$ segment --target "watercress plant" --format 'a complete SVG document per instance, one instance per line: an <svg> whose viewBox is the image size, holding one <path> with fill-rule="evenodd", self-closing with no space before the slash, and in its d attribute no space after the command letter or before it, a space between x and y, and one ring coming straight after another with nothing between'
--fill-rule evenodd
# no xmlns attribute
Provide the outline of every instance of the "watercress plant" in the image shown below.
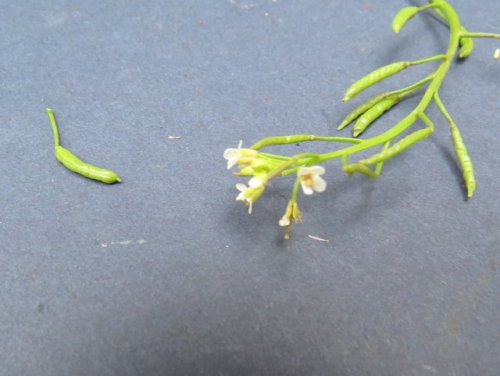
<svg viewBox="0 0 500 376"><path fill-rule="evenodd" d="M326 170L320 164L332 159L341 158L343 171L350 175L359 173L375 179L379 176L384 162L409 148L416 143L428 137L434 130L434 124L425 112L431 101L435 103L449 124L453 143L463 174L468 199L473 196L476 186L473 166L459 129L445 107L439 95L439 90L456 56L462 60L470 55L474 48L474 38L500 38L500 34L470 32L465 29L453 7L445 0L429 0L429 4L420 7L412 6L401 9L394 18L392 28L398 34L408 21L419 13L429 10L449 25L450 36L448 48L445 53L415 61L402 61L389 64L373 71L350 86L345 93L343 101L349 101L369 87L412 66L437 60L441 63L432 73L412 85L396 90L379 94L360 105L347 115L338 127L340 131L356 120L353 130L353 137L336 137L301 134L267 137L260 140L248 148L242 148L241 141L238 148L226 149L224 153L228 169L238 164L239 170L235 175L252 177L247 184L236 184L239 193L236 199L245 202L251 214L253 204L260 197L271 180L278 177L295 174L296 178L289 203L278 224L285 228L285 238L289 239L292 223L301 220L301 212L297 203L297 197L300 186L306 195L325 191L326 183L322 177ZM395 125L386 131L374 137L363 139L358 138L368 126L385 112L391 109L407 97L424 88L421 100L413 110ZM289 156L267 153L261 150L270 146L313 141L324 141L345 145L339 149L321 154L307 152ZM350 163L349 158L366 149L375 149L374 155ZM410 127L414 127L419 119L425 126L403 137L399 137Z"/></svg>

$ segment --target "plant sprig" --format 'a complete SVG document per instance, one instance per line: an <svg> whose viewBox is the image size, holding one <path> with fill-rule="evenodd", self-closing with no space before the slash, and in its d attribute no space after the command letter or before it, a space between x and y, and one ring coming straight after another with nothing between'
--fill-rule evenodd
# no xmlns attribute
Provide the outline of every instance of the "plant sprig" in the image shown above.
<svg viewBox="0 0 500 376"><path fill-rule="evenodd" d="M307 196L315 192L323 192L326 188L326 183L321 176L326 172L320 164L340 157L343 171L350 175L359 173L375 179L380 175L384 162L390 159L431 135L434 131L434 122L427 116L426 111L431 102L435 103L449 124L454 148L463 173L468 199L473 196L476 186L473 166L459 129L446 109L439 95L439 90L456 56L462 59L469 57L474 48L474 38L500 38L500 34L469 32L461 23L459 17L453 7L445 0L428 0L429 4L420 7L412 6L401 9L393 19L392 28L398 34L409 20L423 11L433 10L436 16L448 24L450 37L448 47L445 53L413 61L399 61L380 67L354 83L346 91L343 101L347 102L368 88L385 79L413 66L439 60L439 64L433 72L415 83L404 88L379 94L360 105L350 112L336 129L340 131L356 121L353 127L353 137L338 137L303 134L266 137L247 148L227 149L224 153L224 158L228 160L228 169L239 164L239 171L236 175L252 177L247 185L237 183L237 188L240 192L237 198L247 204L251 213L253 203L261 196L269 182L276 177L297 174L290 199L284 214L278 223L285 228L285 238L289 238L292 223L301 220L301 214L297 202L299 186ZM424 88L422 98L416 107L400 121L388 130L376 136L364 139L358 138L371 123L409 96ZM316 141L330 142L348 146L322 154L306 152L290 156L266 153L261 150L269 146ZM349 163L349 158L366 149L375 149L375 153L366 158ZM403 132L414 127L419 119L424 126L401 138Z"/></svg>

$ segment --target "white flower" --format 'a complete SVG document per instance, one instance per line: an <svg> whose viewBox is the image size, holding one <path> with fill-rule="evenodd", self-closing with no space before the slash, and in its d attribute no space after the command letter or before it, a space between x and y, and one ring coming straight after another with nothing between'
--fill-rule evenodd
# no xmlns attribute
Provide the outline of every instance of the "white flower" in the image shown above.
<svg viewBox="0 0 500 376"><path fill-rule="evenodd" d="M301 212L296 202L289 201L285 212L281 219L279 221L279 225L283 227L290 226L292 220L296 222L300 221L302 217Z"/></svg>
<svg viewBox="0 0 500 376"><path fill-rule="evenodd" d="M252 177L248 183L248 187L244 184L236 184L236 187L240 192L237 197L236 200L240 201L244 201L249 207L248 213L251 214L252 210L252 205L260 196L263 192L265 188L265 182L261 179L257 177Z"/></svg>
<svg viewBox="0 0 500 376"><path fill-rule="evenodd" d="M310 167L303 167L299 169L297 174L300 180L301 186L304 194L309 195L313 194L314 191L318 192L322 192L326 189L327 183L320 175L322 175L325 173L325 169L321 166L312 166Z"/></svg>
<svg viewBox="0 0 500 376"><path fill-rule="evenodd" d="M238 148L229 148L225 150L223 155L227 161L227 169L231 169L234 165L238 164L243 165L247 165L251 163L253 159L257 156L258 151L251 149L242 149L242 141L241 139Z"/></svg>
<svg viewBox="0 0 500 376"><path fill-rule="evenodd" d="M296 222L296 223L300 221L302 217L301 212L299 208L297 203L289 200L285 213L279 221L279 225L285 228L285 236L284 234L285 239L289 239L292 225L292 221Z"/></svg>
<svg viewBox="0 0 500 376"><path fill-rule="evenodd" d="M290 221L290 217L285 214L279 221L279 225L282 227L284 227L289 226L291 222Z"/></svg>

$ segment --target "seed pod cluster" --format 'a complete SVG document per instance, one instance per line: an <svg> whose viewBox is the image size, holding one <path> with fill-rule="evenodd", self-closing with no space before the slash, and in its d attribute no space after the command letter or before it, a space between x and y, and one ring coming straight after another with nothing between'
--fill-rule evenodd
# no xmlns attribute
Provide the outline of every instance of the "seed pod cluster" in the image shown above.
<svg viewBox="0 0 500 376"><path fill-rule="evenodd" d="M343 129L360 116L364 113L382 100L387 97L387 94L383 93L385 94L380 94L372 98L366 102L360 105L348 114L337 128L339 131Z"/></svg>
<svg viewBox="0 0 500 376"><path fill-rule="evenodd" d="M372 107L359 117L353 128L353 137L357 137L366 130L368 126L393 107L400 102L401 98L400 96L394 96L385 99L381 101Z"/></svg>

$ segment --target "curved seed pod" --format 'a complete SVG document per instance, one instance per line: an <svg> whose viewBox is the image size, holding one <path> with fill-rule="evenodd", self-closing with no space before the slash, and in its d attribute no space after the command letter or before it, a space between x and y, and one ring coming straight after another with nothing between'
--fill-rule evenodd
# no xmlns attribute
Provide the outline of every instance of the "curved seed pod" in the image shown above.
<svg viewBox="0 0 500 376"><path fill-rule="evenodd" d="M451 130L452 138L456 153L463 171L463 175L466 187L468 199L472 197L476 188L476 183L474 173L474 169L466 147L458 127L452 125Z"/></svg>
<svg viewBox="0 0 500 376"><path fill-rule="evenodd" d="M401 61L386 65L375 70L357 81L348 88L344 96L343 101L345 102L351 99L367 88L368 88L384 79L393 75L405 69L411 65L411 63L407 61Z"/></svg>
<svg viewBox="0 0 500 376"><path fill-rule="evenodd" d="M355 173L360 173L373 179L378 177L380 175L371 169L371 168L364 164L360 163L352 163L344 166L343 167L343 171L347 173L350 177L351 176Z"/></svg>
<svg viewBox="0 0 500 376"><path fill-rule="evenodd" d="M459 58L464 59L471 55L474 49L474 43L473 38L467 37L464 37L460 38L460 43ZM463 33L467 33L467 30L463 27L461 27L460 32Z"/></svg>
<svg viewBox="0 0 500 376"><path fill-rule="evenodd" d="M71 171L78 173L88 178L100 181L109 184L117 182L121 182L121 180L117 174L113 171L93 166L82 161L67 149L61 146L60 147L59 133L56 120L52 110L49 108L46 109L53 131L55 155L56 159Z"/></svg>
<svg viewBox="0 0 500 376"><path fill-rule="evenodd" d="M385 150L370 157L364 160L361 160L360 163L369 164L375 164L386 160L400 153L408 148L417 142L429 136L434 130L430 128L425 128L414 132L400 140L390 147Z"/></svg>
<svg viewBox="0 0 500 376"><path fill-rule="evenodd" d="M383 100L378 103L365 112L362 116L359 117L353 128L353 137L357 137L373 122L398 103L400 102L401 98L400 96L393 96L395 97L390 97Z"/></svg>
<svg viewBox="0 0 500 376"><path fill-rule="evenodd" d="M400 31L408 21L416 15L419 11L419 7L413 6L409 6L411 7L406 7L401 9L396 15L393 20L392 27L395 33L399 33Z"/></svg>
<svg viewBox="0 0 500 376"><path fill-rule="evenodd" d="M55 156L57 160L70 170L91 179L97 180L105 183L110 184L117 182L121 182L121 180L117 174L113 170L104 169L91 165L82 161L67 149L61 146L55 146Z"/></svg>
<svg viewBox="0 0 500 376"><path fill-rule="evenodd" d="M464 59L468 57L473 52L474 48L474 43L473 38L463 37L459 39L459 42L461 47L459 51L459 58ZM441 10L439 9L434 9L435 11L440 17L444 22L448 23L448 21ZM469 32L467 30L465 27L461 26L460 31L461 34L465 34Z"/></svg>

